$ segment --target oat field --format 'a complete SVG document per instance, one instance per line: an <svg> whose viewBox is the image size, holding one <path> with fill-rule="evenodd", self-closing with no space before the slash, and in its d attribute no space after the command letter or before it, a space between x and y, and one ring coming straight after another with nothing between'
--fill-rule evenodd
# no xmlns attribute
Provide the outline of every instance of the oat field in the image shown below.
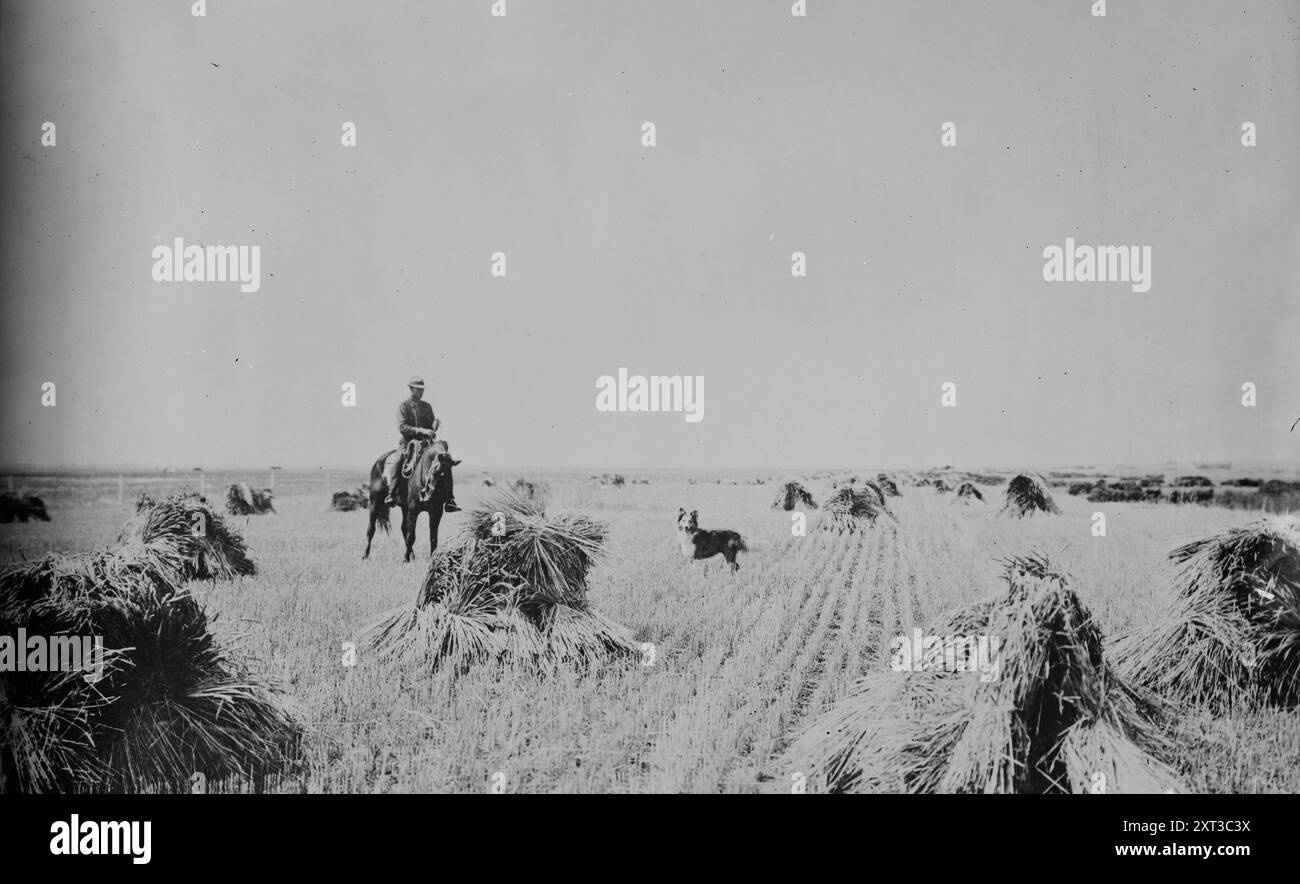
<svg viewBox="0 0 1300 884"><path fill-rule="evenodd" d="M284 474L277 485L276 515L233 518L260 569L251 579L190 585L217 617L215 628L287 685L310 725L300 769L273 785L277 790L315 792L483 792L497 786L516 793L789 792L793 773L782 753L812 719L841 697L859 675L888 667L890 639L998 588L999 558L1043 550L1074 577L1073 584L1109 637L1156 615L1166 602L1171 573L1164 557L1178 544L1253 520L1251 512L1215 507L1138 503L1094 504L1052 488L1062 515L1020 520L995 517L1006 486L981 486L987 502L967 505L927 487L902 486L902 497L889 500L897 519L848 536L817 531L820 510L809 511L807 536L793 536L791 514L771 509L776 482L753 483L752 476L647 472L648 484L605 487L584 475L530 472L550 485L550 511L581 511L609 523L608 558L590 575L591 604L654 646L641 661L611 663L589 672L561 668L541 674L500 664L481 664L463 673L378 666L361 655L353 666L343 666L344 646L385 610L411 602L428 561L427 536L421 521L414 564L401 564L400 538L378 536L371 561L361 561L366 514L329 511L329 492L361 483L362 475ZM1197 792L1300 792L1300 723L1295 712L1271 712L1192 722L1174 763L1187 784ZM115 475L22 478L49 506L52 522L0 525L0 550L6 562L53 550L84 551L112 542L141 488L163 493L183 487L175 478L127 478L121 499ZM749 542L738 575L729 574L721 558L691 562L678 552L675 524L678 506L699 510L702 527L738 529ZM478 473L458 474L458 498L467 508L488 492ZM208 476L208 496L219 500L224 483L257 475ZM830 476L804 481L819 502L829 493ZM449 514L443 521L444 542L460 528L465 516ZM1107 513L1107 537L1092 536L1091 515Z"/></svg>

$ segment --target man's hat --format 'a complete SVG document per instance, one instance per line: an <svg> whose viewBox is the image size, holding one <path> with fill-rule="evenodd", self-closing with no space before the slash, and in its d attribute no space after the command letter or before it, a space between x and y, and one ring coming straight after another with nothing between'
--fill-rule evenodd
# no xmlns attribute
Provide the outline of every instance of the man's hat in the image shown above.
<svg viewBox="0 0 1300 884"><path fill-rule="evenodd" d="M408 387L421 390L425 389L425 383L421 375L413 375L408 382Z"/></svg>

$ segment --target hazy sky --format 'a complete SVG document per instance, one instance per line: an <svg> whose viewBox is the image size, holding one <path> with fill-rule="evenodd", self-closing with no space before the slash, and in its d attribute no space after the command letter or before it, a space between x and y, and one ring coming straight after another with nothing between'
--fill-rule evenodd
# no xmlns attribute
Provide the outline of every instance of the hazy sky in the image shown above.
<svg viewBox="0 0 1300 884"><path fill-rule="evenodd" d="M1300 459L1300 367L1300 5L1293 0L1110 0L1107 18L1090 16L1091 0L808 2L807 18L790 17L790 0L715 0L687 3L508 0L507 17L493 18L490 2L209 1L206 18L192 17L189 2L4 1L0 14L3 329L0 333L0 459L10 464L178 466L366 464L396 438L395 412L410 373L423 373L453 452L470 464L716 467ZM1044 283L1042 249L1070 236L1086 245L1151 245L1154 285L1142 295L1122 283ZM178 236L190 244L261 246L261 291L242 295L236 283L154 283L152 249ZM596 379L623 366L632 373L705 376L704 417L596 412ZM791 277L790 254L807 253L808 277ZM492 252L507 253L507 278L489 275ZM940 385L957 383L957 407L940 407ZM957 124L957 147L940 147L942 122ZM1258 407L1241 407L1242 382L1257 384ZM339 144L343 121L357 123L357 147ZM1241 146L1242 122L1258 125L1258 147ZM57 382L57 406L41 407L42 382ZM57 146L40 145L42 122L57 124ZM357 407L340 405L342 383L357 384ZM642 122L656 123L657 147L641 146Z"/></svg>

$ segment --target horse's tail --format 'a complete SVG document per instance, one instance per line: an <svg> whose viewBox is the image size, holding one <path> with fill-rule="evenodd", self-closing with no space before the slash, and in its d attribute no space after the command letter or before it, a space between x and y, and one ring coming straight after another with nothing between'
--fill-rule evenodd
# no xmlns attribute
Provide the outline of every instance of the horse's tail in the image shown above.
<svg viewBox="0 0 1300 884"><path fill-rule="evenodd" d="M369 491L369 507L376 525L383 529L385 533L390 533L390 506L386 503L387 491L383 476L384 464L390 452L383 455L373 464L370 472Z"/></svg>
<svg viewBox="0 0 1300 884"><path fill-rule="evenodd" d="M375 519L375 523L378 527L382 528L385 533L390 533L390 508L385 502L383 498L376 499L372 496L370 504Z"/></svg>

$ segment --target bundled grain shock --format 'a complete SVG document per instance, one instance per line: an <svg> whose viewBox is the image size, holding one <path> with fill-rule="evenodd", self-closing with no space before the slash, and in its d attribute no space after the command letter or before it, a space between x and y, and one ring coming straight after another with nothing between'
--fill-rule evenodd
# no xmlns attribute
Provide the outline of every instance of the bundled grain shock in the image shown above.
<svg viewBox="0 0 1300 884"><path fill-rule="evenodd" d="M414 604L386 614L366 631L363 641L382 661L414 660L427 666L464 665L477 660L504 658L544 665L567 662L588 663L611 657L640 654L631 632L592 609L585 596L588 571L600 558L607 531L605 524L579 514L547 515L539 501L507 493L485 501L469 513L468 526L452 545L437 550Z"/></svg>
<svg viewBox="0 0 1300 884"><path fill-rule="evenodd" d="M97 638L102 649L100 678L89 683L86 671L0 671L0 793L186 790L196 771L214 783L239 774L259 784L266 775L282 770L295 752L301 730L290 704L278 687L255 676L243 661L213 636L204 610L192 595L180 588L192 564L185 547L172 532L162 531L130 536L114 549L79 555L49 554L38 560L14 564L0 571L0 634Z"/></svg>
<svg viewBox="0 0 1300 884"><path fill-rule="evenodd" d="M1168 501L1174 504L1208 504L1213 502L1216 490L1212 488L1204 488L1194 487L1189 488L1176 489L1171 492Z"/></svg>
<svg viewBox="0 0 1300 884"><path fill-rule="evenodd" d="M930 635L998 638L993 678L978 671L957 671L934 656L921 671L877 672L862 679L847 697L809 727L788 753L786 766L812 772L817 786L833 792L980 793L1055 793L1112 792L1160 792L1178 786L1173 772L1158 758L1170 749L1158 729L1161 706L1122 679L1103 657L1101 632L1062 574L1040 555L1005 561L1006 592L958 611L929 631Z"/></svg>
<svg viewBox="0 0 1300 884"><path fill-rule="evenodd" d="M937 493L949 493L953 490L943 478L934 479L933 486Z"/></svg>
<svg viewBox="0 0 1300 884"><path fill-rule="evenodd" d="M544 507L550 495L550 489L548 484L542 481L533 481L517 477L512 486L514 496Z"/></svg>
<svg viewBox="0 0 1300 884"><path fill-rule="evenodd" d="M256 573L256 566L249 556L242 535L225 521L204 497L192 492L182 492L157 503L143 493L137 502L137 514L126 523L119 537L121 543L141 543L149 550L166 549L174 557L183 579L231 578Z"/></svg>
<svg viewBox="0 0 1300 884"><path fill-rule="evenodd" d="M268 488L260 489L253 489L246 483L236 483L229 486L227 490L226 505L227 513L231 515L243 515L262 514L275 511L272 504L273 494L272 490Z"/></svg>
<svg viewBox="0 0 1300 884"><path fill-rule="evenodd" d="M887 497L900 497L901 493L896 482L885 473L880 473L877 477L878 486L884 493Z"/></svg>
<svg viewBox="0 0 1300 884"><path fill-rule="evenodd" d="M1041 512L1060 515L1060 511L1042 483L1036 479L1021 473L1010 481L1006 494L1006 502L1000 513L1018 518L1024 518Z"/></svg>
<svg viewBox="0 0 1300 884"><path fill-rule="evenodd" d="M819 529L835 531L841 533L853 533L875 522L882 514L895 521L896 517L889 511L879 492L868 487L851 484L839 487L825 502L823 508L823 515L819 523Z"/></svg>
<svg viewBox="0 0 1300 884"><path fill-rule="evenodd" d="M0 492L0 523L11 523L16 519L25 524L31 519L43 521L51 521L42 498L32 494L25 494L21 496L12 492Z"/></svg>
<svg viewBox="0 0 1300 884"><path fill-rule="evenodd" d="M1088 492L1086 499L1091 502L1136 502L1146 500L1148 495L1136 482L1121 482L1111 485L1101 480Z"/></svg>
<svg viewBox="0 0 1300 884"><path fill-rule="evenodd" d="M970 482L963 482L958 488L956 492L956 497L967 501L974 500L983 501L984 499L982 494L976 486Z"/></svg>
<svg viewBox="0 0 1300 884"><path fill-rule="evenodd" d="M1216 713L1263 706L1294 707L1300 697L1300 520L1293 516L1269 517L1175 549L1169 556L1180 568L1176 578L1174 603L1159 619L1116 640L1113 656L1129 677L1178 706L1203 706Z"/></svg>
<svg viewBox="0 0 1300 884"><path fill-rule="evenodd" d="M369 495L368 488L363 485L352 491L341 490L333 493L331 500L331 509L335 511L348 512L360 509L367 509L369 501Z"/></svg>
<svg viewBox="0 0 1300 884"><path fill-rule="evenodd" d="M787 511L792 511L800 507L805 507L811 509L816 509L817 505L811 493L798 482L791 481L783 484L780 488L772 504L772 508Z"/></svg>

